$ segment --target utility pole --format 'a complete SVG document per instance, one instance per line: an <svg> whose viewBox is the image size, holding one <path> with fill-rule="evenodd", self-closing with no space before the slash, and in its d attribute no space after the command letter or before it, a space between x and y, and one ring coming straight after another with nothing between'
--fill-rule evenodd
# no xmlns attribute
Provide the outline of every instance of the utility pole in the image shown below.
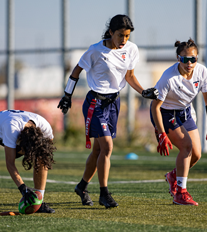
<svg viewBox="0 0 207 232"><path fill-rule="evenodd" d="M6 67L7 71L6 70L7 86L8 90L7 97L7 109L14 109L14 74L15 70L14 51L14 1L12 0L7 0L7 10L6 31L7 39L6 37L7 45L7 63Z"/></svg>
<svg viewBox="0 0 207 232"><path fill-rule="evenodd" d="M131 135L134 129L135 119L135 95L134 91L130 85L128 83L127 100L127 130L128 142L131 142ZM134 0L127 0L127 14L131 20L133 23L134 21ZM130 35L130 41L133 42L134 42L134 33L133 31Z"/></svg>
<svg viewBox="0 0 207 232"><path fill-rule="evenodd" d="M203 122L202 139L201 144L202 142L202 152L207 152L207 148L206 133L207 130L206 129L207 124L206 119L207 118L206 115L207 113L205 109L205 105L204 103L203 115L203 119L202 123ZM205 40L205 65L207 68L207 31L206 28ZM207 21L207 17L206 16L206 20L205 25L206 23L205 29L206 27L207 29ZM206 13L207 11L207 3L206 5Z"/></svg>
<svg viewBox="0 0 207 232"><path fill-rule="evenodd" d="M199 51L199 62L202 63L202 57L203 57L201 48L200 47L200 46L202 42L202 0L194 0L194 40L198 47ZM197 96L194 101L195 109L197 117L197 125L202 143L202 149L204 148L203 143L204 139L203 130L203 115L204 103L201 92L197 95Z"/></svg>
<svg viewBox="0 0 207 232"><path fill-rule="evenodd" d="M61 14L62 18L61 23L62 39L61 37L62 49L62 62L63 76L62 80L63 90L64 93L65 85L66 70L67 64L66 65L67 60L67 56L66 52L67 44L67 37L68 21L67 14L68 4L68 0L62 0L61 7ZM67 115L64 115L64 130L66 129L67 125Z"/></svg>

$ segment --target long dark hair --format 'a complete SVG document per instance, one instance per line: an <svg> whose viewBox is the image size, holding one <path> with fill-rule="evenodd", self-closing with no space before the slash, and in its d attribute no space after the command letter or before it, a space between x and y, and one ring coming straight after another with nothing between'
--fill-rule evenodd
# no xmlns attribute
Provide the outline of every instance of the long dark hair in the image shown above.
<svg viewBox="0 0 207 232"><path fill-rule="evenodd" d="M122 29L126 29L126 30L130 29L131 31L131 33L134 29L131 19L126 15L119 15L121 14L114 16L107 25L107 28L105 32L102 37L102 39L106 39L111 38L111 36L109 32L110 29L113 33L117 30Z"/></svg>
<svg viewBox="0 0 207 232"><path fill-rule="evenodd" d="M197 50L197 55L198 53L198 48L194 41L193 39L192 41L191 37L187 42L183 41L185 42L176 41L174 45L176 48L177 46L176 53L177 55L181 55L180 54L183 50L188 48L193 47Z"/></svg>
<svg viewBox="0 0 207 232"><path fill-rule="evenodd" d="M22 161L22 165L24 166L25 170L29 170L33 167L36 172L38 172L38 170L41 163L45 168L50 169L52 168L52 164L56 162L53 159L53 153L56 149L57 148L53 146L53 141L49 138L44 138L43 134L40 128L31 126L32 127L26 127L21 131L19 136L18 137L19 144L22 149L24 153L24 157Z"/></svg>

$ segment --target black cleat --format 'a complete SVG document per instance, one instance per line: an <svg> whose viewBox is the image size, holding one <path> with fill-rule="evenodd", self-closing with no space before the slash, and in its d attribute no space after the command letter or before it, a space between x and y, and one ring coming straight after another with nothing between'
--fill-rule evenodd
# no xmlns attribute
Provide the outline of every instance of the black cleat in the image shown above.
<svg viewBox="0 0 207 232"><path fill-rule="evenodd" d="M75 189L76 194L80 196L82 201L82 205L86 205L93 206L93 202L88 194L88 191L87 190L83 191L82 190L77 187L79 186L76 186Z"/></svg>
<svg viewBox="0 0 207 232"><path fill-rule="evenodd" d="M106 194L108 195L100 196L99 200L99 204L102 205L103 205L107 208L116 207L118 206L118 203L112 198L111 193Z"/></svg>
<svg viewBox="0 0 207 232"><path fill-rule="evenodd" d="M39 210L35 212L37 213L55 213L55 210L51 208L44 202L43 202L39 209L37 209Z"/></svg>

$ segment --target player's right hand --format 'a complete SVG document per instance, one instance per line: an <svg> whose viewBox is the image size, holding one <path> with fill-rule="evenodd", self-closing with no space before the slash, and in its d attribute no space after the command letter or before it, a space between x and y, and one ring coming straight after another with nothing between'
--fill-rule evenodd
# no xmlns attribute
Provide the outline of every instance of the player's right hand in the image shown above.
<svg viewBox="0 0 207 232"><path fill-rule="evenodd" d="M18 188L22 195L24 200L24 202L25 206L28 202L30 204L35 203L35 201L34 197L37 198L37 195L33 192L31 188L28 187L24 184L23 184L18 187Z"/></svg>
<svg viewBox="0 0 207 232"><path fill-rule="evenodd" d="M71 108L72 103L71 100L71 96L67 95L64 95L60 101L57 107L58 108L60 108L61 109L63 114L66 114L67 113L69 108Z"/></svg>
<svg viewBox="0 0 207 232"><path fill-rule="evenodd" d="M166 133L164 132L162 133L160 133L159 136L159 143L157 147L157 152L159 152L162 157L162 152L165 156L168 155L169 155L168 145L169 146L171 150L173 148L172 144L169 139Z"/></svg>

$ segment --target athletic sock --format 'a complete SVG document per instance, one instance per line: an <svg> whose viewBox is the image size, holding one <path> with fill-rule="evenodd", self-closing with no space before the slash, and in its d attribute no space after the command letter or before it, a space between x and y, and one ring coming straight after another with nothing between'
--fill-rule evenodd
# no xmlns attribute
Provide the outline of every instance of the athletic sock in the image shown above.
<svg viewBox="0 0 207 232"><path fill-rule="evenodd" d="M85 190L87 190L88 182L87 183L84 179L83 181L83 178L82 178L78 185L78 188L84 191Z"/></svg>
<svg viewBox="0 0 207 232"><path fill-rule="evenodd" d="M100 187L100 196L103 196L108 194L109 192L108 191L108 187Z"/></svg>
<svg viewBox="0 0 207 232"><path fill-rule="evenodd" d="M182 189L186 189L187 183L187 177L176 177L177 181L177 186L181 187Z"/></svg>

